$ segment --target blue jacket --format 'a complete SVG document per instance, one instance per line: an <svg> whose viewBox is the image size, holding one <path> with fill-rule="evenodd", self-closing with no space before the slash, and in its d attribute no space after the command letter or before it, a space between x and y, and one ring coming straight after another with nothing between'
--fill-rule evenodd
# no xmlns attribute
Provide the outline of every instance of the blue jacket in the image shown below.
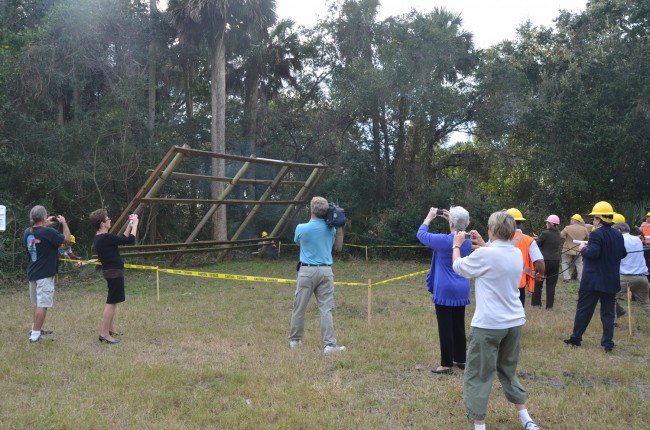
<svg viewBox="0 0 650 430"><path fill-rule="evenodd" d="M620 291L620 261L627 255L622 234L609 226L603 225L590 233L587 246L581 252L583 259L583 270L580 285L580 290L615 294Z"/></svg>
<svg viewBox="0 0 650 430"><path fill-rule="evenodd" d="M434 251L430 270L426 278L426 282L429 292L433 293L432 302L439 305L450 306L464 306L470 303L469 295L470 293L470 281L454 272L452 265L452 256L453 234L432 234L428 232L429 227L425 224L422 224L417 233L418 240L424 245L433 249ZM469 255L471 251L471 241L465 241L460 248L461 258Z"/></svg>

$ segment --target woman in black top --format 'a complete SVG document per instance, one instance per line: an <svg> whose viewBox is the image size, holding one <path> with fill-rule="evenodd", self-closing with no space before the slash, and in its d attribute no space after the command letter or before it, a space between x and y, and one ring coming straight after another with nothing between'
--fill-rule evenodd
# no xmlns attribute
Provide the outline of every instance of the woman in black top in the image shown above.
<svg viewBox="0 0 650 430"><path fill-rule="evenodd" d="M118 246L134 244L137 232L138 220L137 215L130 215L130 221L122 236L108 233L111 226L111 221L105 209L98 209L90 214L90 222L97 231L92 245L102 265L103 275L108 285L108 295L103 314L103 322L99 342L113 344L120 342L113 337L117 335L114 328L113 323L117 304L125 301L124 276L124 263L120 255Z"/></svg>
<svg viewBox="0 0 650 430"><path fill-rule="evenodd" d="M546 290L546 309L553 309L554 301L555 290L559 274L560 259L561 237L560 233L557 228L560 223L560 218L556 215L551 215L545 220L546 230L542 232L536 240L538 246L543 256L545 268ZM532 306L536 306L541 307L542 304L541 299L544 280L534 282L536 283L532 297Z"/></svg>

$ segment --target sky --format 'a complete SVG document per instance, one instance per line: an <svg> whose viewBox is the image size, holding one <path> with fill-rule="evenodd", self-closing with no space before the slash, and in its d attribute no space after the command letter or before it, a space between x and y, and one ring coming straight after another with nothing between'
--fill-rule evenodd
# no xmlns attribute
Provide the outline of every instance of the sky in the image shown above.
<svg viewBox="0 0 650 430"><path fill-rule="evenodd" d="M560 9L576 12L584 10L588 0L380 0L379 19L383 19L391 16L408 13L411 9L415 9L422 13L430 12L436 7L442 7L451 12L459 13L463 21L463 29L474 34L474 43L477 48L487 48L505 39L514 40L518 26L529 19L535 25L553 26L553 20L559 13ZM276 0L276 12L279 19L292 18L298 25L311 26L316 24L318 20L326 17L328 0ZM167 0L158 0L159 9L165 9L167 5Z"/></svg>
<svg viewBox="0 0 650 430"><path fill-rule="evenodd" d="M463 21L463 29L474 34L475 47L486 48L506 39L514 40L518 26L529 19L535 25L553 26L553 20L559 13L560 9L576 12L584 10L588 0L441 0L380 0L379 19L383 19L392 16L408 13L411 9L415 9L422 13L430 12L436 7L443 7L449 11L460 14ZM327 0L276 0L276 11L279 18L292 18L298 25L313 26L320 19L325 18L327 11Z"/></svg>

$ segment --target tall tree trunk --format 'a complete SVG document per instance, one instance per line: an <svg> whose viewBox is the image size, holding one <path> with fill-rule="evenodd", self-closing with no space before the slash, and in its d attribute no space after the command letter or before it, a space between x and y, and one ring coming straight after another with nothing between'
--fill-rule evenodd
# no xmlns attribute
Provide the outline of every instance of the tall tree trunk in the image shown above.
<svg viewBox="0 0 650 430"><path fill-rule="evenodd" d="M212 58L211 71L211 136L212 152L225 153L225 106L226 102L225 67L225 51L224 34L221 33L215 42ZM213 240L227 240L227 223L226 206L222 204L215 213L213 217L213 227L212 236ZM225 160L221 159L212 159L212 176L225 177ZM224 182L213 181L211 185L211 191L212 199L218 199L225 188Z"/></svg>
<svg viewBox="0 0 650 430"><path fill-rule="evenodd" d="M185 108L186 112L187 122L191 131L193 128L193 96L192 92L193 80L193 75L192 64L189 56L187 56L183 61L184 76L185 98Z"/></svg>
<svg viewBox="0 0 650 430"><path fill-rule="evenodd" d="M248 156L257 154L258 119L259 93L259 77L256 76L251 78L247 92L248 121L246 125L247 129L244 133L247 145L247 154L242 154ZM247 197L252 200L256 200L256 194L255 185L253 183L247 187ZM254 179L256 176L256 166L254 163L247 173L246 177Z"/></svg>
<svg viewBox="0 0 650 430"><path fill-rule="evenodd" d="M58 96L57 107L57 125L61 126L64 125L65 105L65 99L63 95Z"/></svg>
<svg viewBox="0 0 650 430"><path fill-rule="evenodd" d="M377 108L373 106L372 119L373 156L373 162L376 170L375 175L376 196L379 201L383 200L385 196L385 171L383 167L383 161L381 155L382 144L380 130L380 126L379 113Z"/></svg>
<svg viewBox="0 0 650 430"><path fill-rule="evenodd" d="M150 24L151 28L150 35L151 39L149 45L149 49L148 53L149 57L148 72L148 109L147 128L151 136L153 135L155 124L156 100L156 89L157 85L156 78L156 36L155 31L156 25L155 21L157 10L156 0L150 0L149 4L150 10Z"/></svg>

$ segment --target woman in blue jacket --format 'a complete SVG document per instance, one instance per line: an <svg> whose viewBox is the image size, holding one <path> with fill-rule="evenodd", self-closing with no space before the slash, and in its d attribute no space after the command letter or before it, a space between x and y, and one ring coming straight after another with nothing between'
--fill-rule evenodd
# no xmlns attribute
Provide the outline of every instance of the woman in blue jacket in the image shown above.
<svg viewBox="0 0 650 430"><path fill-rule="evenodd" d="M417 233L418 240L424 245L433 249L433 254L430 271L427 276L426 283L429 291L433 294L432 301L435 306L440 342L440 348L441 362L439 366L431 371L436 374L452 374L453 364L464 370L466 353L465 314L465 306L469 304L470 284L469 280L460 276L453 271L452 264L453 239L455 231L464 231L469 223L469 212L462 207L458 206L440 211L436 208L431 208L419 229ZM439 216L448 221L450 234L432 234L428 232L430 222ZM468 239L460 247L460 252L463 257L469 255L471 251L471 243Z"/></svg>

